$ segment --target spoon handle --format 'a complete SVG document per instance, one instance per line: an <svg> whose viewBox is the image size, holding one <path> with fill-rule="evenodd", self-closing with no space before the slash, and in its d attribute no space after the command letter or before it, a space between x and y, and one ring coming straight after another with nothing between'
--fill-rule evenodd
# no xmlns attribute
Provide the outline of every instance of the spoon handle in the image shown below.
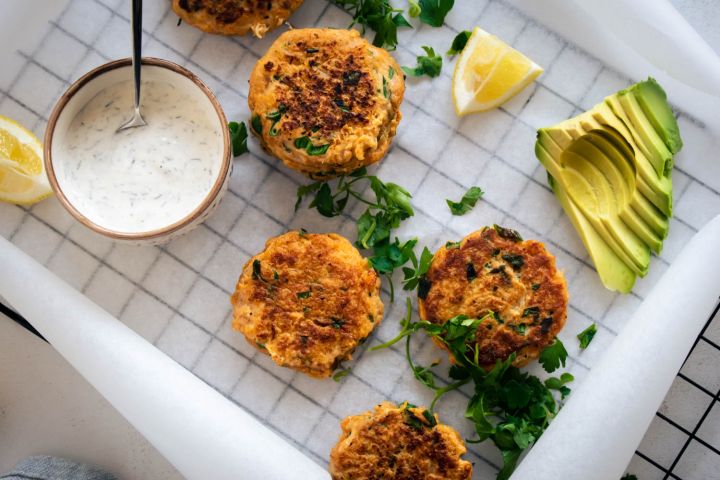
<svg viewBox="0 0 720 480"><path fill-rule="evenodd" d="M134 104L135 110L139 115L140 101L141 76L142 20L142 0L132 0L132 13L131 17L132 37L132 63L134 78Z"/></svg>

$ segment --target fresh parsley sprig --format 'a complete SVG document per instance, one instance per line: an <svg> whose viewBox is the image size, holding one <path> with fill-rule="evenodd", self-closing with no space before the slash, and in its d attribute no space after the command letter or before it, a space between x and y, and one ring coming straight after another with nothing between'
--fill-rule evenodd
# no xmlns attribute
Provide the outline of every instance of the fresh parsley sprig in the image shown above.
<svg viewBox="0 0 720 480"><path fill-rule="evenodd" d="M332 2L347 11L353 16L353 20L350 26L360 25L363 35L368 27L375 32L375 36L373 40L373 45L391 50L395 49L397 45L397 27L412 27L403 14L403 10L394 8L390 4L388 0L332 0Z"/></svg>
<svg viewBox="0 0 720 480"><path fill-rule="evenodd" d="M433 48L428 46L421 46L427 55L418 55L416 58L417 63L416 67L412 67L402 66L403 71L409 76L418 77L424 75L431 77L435 77L439 76L442 68L442 57L436 54Z"/></svg>
<svg viewBox="0 0 720 480"><path fill-rule="evenodd" d="M371 350L386 348L405 338L405 355L415 378L436 393L430 407L431 412L442 395L473 381L474 390L467 407L465 415L474 425L478 438L468 442L481 442L490 439L501 451L504 465L497 476L497 480L507 480L512 473L522 452L533 444L541 435L561 408L552 392L558 392L563 399L571 392L566 384L573 380L572 374L564 373L559 377L550 377L543 382L539 378L512 366L516 354L512 354L504 361L499 361L489 372L479 365L479 347L476 341L477 329L482 327L486 318L493 318L493 313L479 319L473 319L461 314L442 324L436 324L425 321L412 322L412 306L408 298L406 315L401 321L401 331L395 338ZM446 384L440 383L433 369L436 363L426 367L414 363L410 353L410 343L412 335L421 330L445 346L453 356L454 362L448 373L451 381ZM554 351L552 357L560 361L561 355Z"/></svg>
<svg viewBox="0 0 720 480"><path fill-rule="evenodd" d="M401 267L415 257L413 249L418 239L412 239L402 242L397 238L391 242L392 231L400 226L401 222L414 215L414 211L410 203L411 195L402 187L394 183L381 181L378 177L368 174L364 167L348 175L339 177L333 191L330 183L318 181L298 188L295 209L300 207L305 197L313 196L308 208L315 208L322 216L333 217L342 214L351 197L366 205L365 212L357 219L357 234L356 245L363 249L369 249L373 252L368 261L378 273L387 277L390 285L391 300L394 299L394 286L390 277L394 270ZM368 185L374 194L374 200L363 195L364 188L358 187Z"/></svg>
<svg viewBox="0 0 720 480"><path fill-rule="evenodd" d="M456 216L460 216L465 214L471 210L476 204L479 199L485 194L478 186L472 186L463 196L459 202L456 202L449 199L445 199L452 214Z"/></svg>

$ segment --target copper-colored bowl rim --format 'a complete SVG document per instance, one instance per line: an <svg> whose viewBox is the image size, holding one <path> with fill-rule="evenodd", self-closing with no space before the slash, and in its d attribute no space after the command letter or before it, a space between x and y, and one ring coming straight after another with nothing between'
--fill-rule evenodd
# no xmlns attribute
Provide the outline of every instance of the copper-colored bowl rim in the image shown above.
<svg viewBox="0 0 720 480"><path fill-rule="evenodd" d="M52 163L52 142L57 122L62 112L74 95L94 79L113 70L131 66L131 58L115 60L97 67L84 75L72 84L55 105L49 118L44 137L44 165L51 187L62 206L77 220L90 229L111 238L118 240L151 240L166 236L179 230L197 220L219 195L225 182L232 161L230 148L231 144L229 130L223 126L227 125L227 119L217 98L199 77L183 67L171 61L152 57L142 57L142 64L164 68L180 74L189 79L205 94L210 101L220 121L223 134L223 152L221 168L213 187L197 208L176 222L165 227L144 232L121 232L105 228L88 219L68 200L58 182Z"/></svg>

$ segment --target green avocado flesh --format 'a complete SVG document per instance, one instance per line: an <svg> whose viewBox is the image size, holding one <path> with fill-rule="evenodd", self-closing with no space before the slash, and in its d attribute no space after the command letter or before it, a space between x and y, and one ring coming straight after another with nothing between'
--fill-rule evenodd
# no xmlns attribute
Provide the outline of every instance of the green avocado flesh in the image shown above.
<svg viewBox="0 0 720 480"><path fill-rule="evenodd" d="M647 275L652 252L659 253L667 236L672 208L672 187L671 174L674 155L682 146L679 130L662 88L651 78L608 97L590 110L554 126L540 129L535 148L536 156L548 172L548 182L582 240L591 257L603 283L608 289L625 293L631 290L637 277Z"/></svg>

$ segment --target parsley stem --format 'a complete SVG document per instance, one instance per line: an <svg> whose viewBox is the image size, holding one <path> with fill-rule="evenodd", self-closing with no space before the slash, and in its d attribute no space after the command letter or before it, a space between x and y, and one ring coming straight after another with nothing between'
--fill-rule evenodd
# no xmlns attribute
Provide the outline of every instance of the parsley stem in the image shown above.
<svg viewBox="0 0 720 480"><path fill-rule="evenodd" d="M436 402L446 393L459 388L468 383L471 379L470 377L457 381L437 390L436 394L432 401L430 405L429 410L433 413Z"/></svg>

